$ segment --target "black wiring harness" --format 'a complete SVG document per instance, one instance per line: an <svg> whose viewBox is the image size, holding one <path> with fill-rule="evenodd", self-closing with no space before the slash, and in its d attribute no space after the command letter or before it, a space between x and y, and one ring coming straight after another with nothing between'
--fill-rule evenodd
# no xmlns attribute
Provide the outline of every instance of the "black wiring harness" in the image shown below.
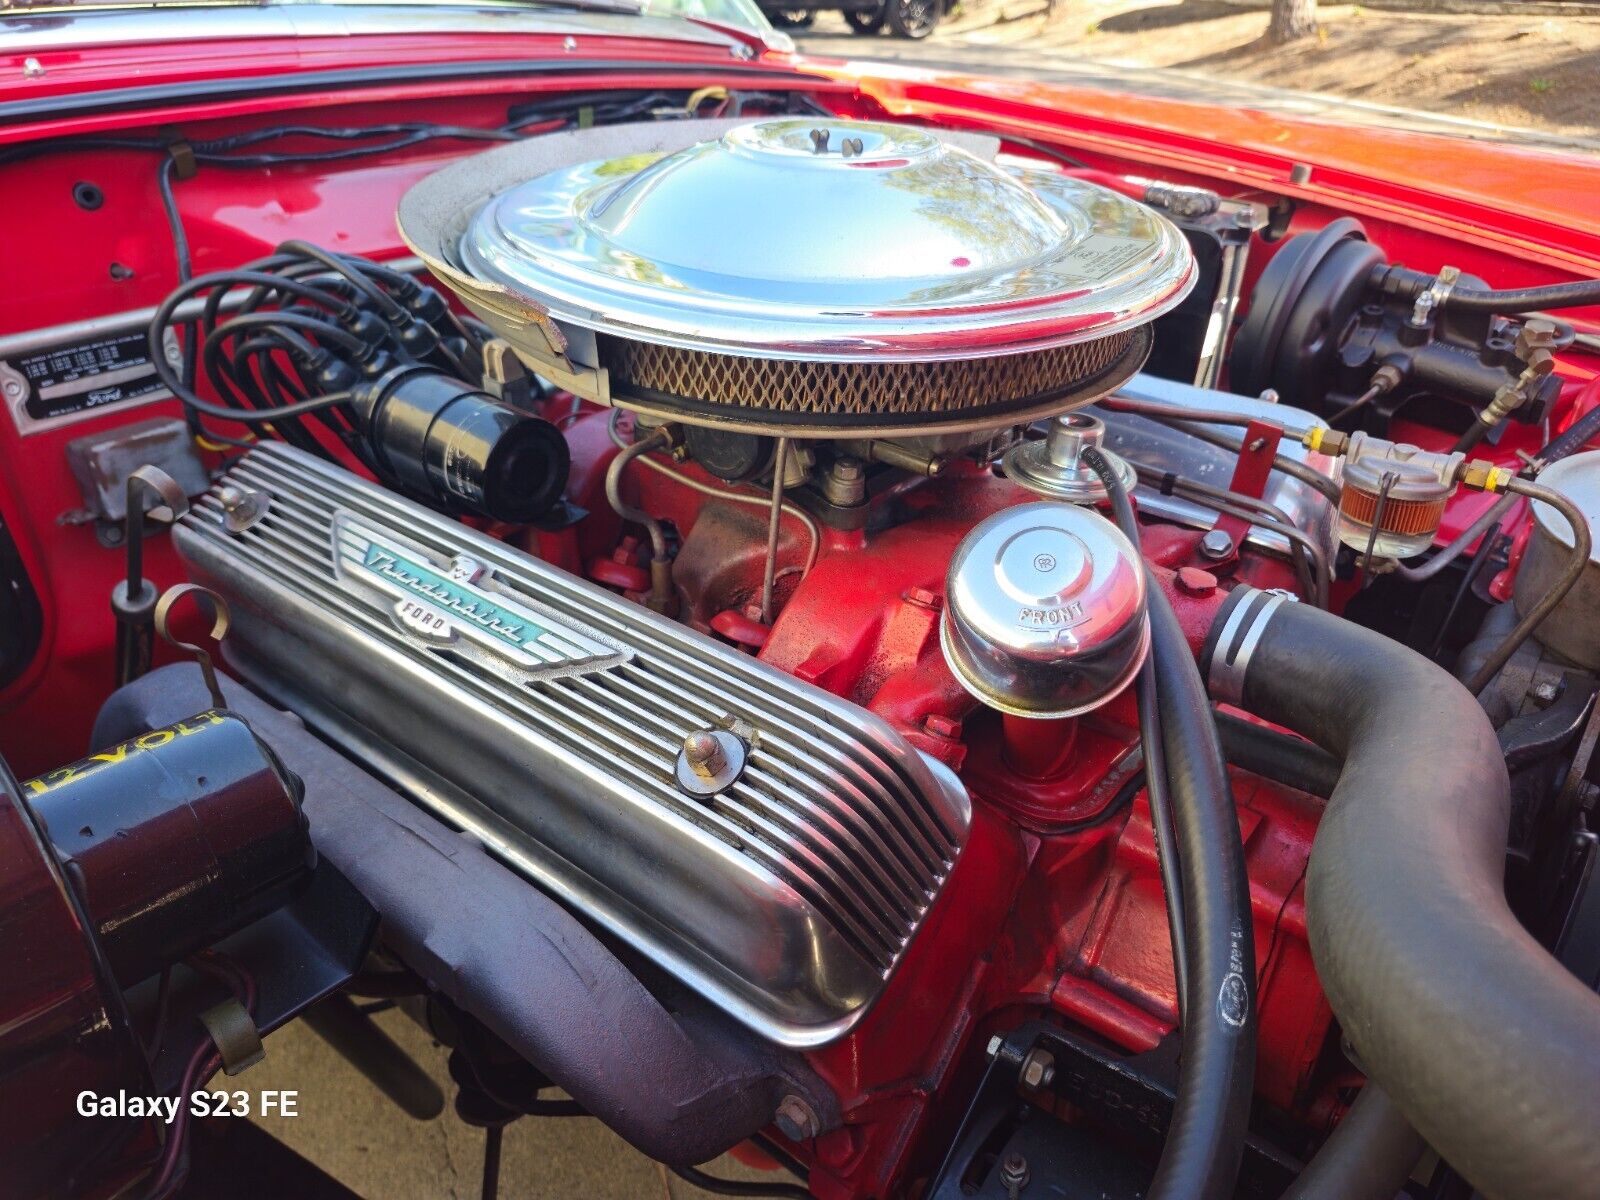
<svg viewBox="0 0 1600 1200"><path fill-rule="evenodd" d="M273 256L183 282L158 307L150 325L150 356L161 382L183 402L203 436L214 444L247 445L249 441L217 435L197 423L203 418L234 422L274 435L306 451L331 460L335 457L304 421L312 416L370 470L376 467L352 407L356 387L401 366L430 366L464 380L478 377L486 331L475 322L455 317L441 293L401 272L363 258L334 254L303 242L288 241ZM169 329L180 322L179 309L203 295L204 304L185 341L185 368L176 369L164 353ZM192 364L197 360L218 399L212 402L199 396Z"/></svg>
<svg viewBox="0 0 1600 1200"><path fill-rule="evenodd" d="M530 410L538 398L530 391L518 408L468 382L482 378L487 327L453 313L441 292L385 264L291 240L269 257L184 282L157 307L149 331L150 357L160 381L183 403L202 445L248 447L250 440L220 435L203 424L206 419L245 425L253 435L270 434L309 454L339 463L341 449L394 489L448 512L469 512L518 523L539 522L559 506L570 461L561 431ZM175 324L188 324L183 365L175 365L163 351ZM194 368L197 362L217 399L201 396Z"/></svg>
<svg viewBox="0 0 1600 1200"><path fill-rule="evenodd" d="M738 91L709 86L695 90L617 89L562 93L511 105L498 127L407 121L358 126L278 125L210 139L188 139L175 131L156 136L94 135L24 144L0 150L0 168L46 154L109 150L159 153L156 186L172 238L179 286L159 307L150 330L151 360L163 384L183 402L190 429L203 448L247 448L261 434L272 435L318 457L331 458L329 436L376 474L393 476L363 429L357 394L363 385L405 367L426 369L463 382L481 378L485 326L455 315L439 292L379 263L290 240L270 256L231 270L193 277L191 248L177 201L176 184L203 169L243 169L326 164L384 155L438 141L507 142L560 130L643 120L782 113L828 113L804 91ZM184 326L180 367L166 358L168 329ZM236 422L250 429L244 438L208 429L207 420ZM217 400L206 400L198 392L202 370ZM187 302L206 297L198 321Z"/></svg>

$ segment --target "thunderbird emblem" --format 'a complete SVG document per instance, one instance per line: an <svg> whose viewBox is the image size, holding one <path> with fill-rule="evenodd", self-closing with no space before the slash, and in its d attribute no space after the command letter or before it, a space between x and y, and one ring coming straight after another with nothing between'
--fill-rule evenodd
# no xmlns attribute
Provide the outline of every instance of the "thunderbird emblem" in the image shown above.
<svg viewBox="0 0 1600 1200"><path fill-rule="evenodd" d="M374 529L343 512L334 521L334 556L340 579L388 599L390 619L401 632L429 648L449 648L493 667L521 675L564 674L602 668L627 659L627 651L534 606L495 579L490 566L467 555L456 555L445 562Z"/></svg>

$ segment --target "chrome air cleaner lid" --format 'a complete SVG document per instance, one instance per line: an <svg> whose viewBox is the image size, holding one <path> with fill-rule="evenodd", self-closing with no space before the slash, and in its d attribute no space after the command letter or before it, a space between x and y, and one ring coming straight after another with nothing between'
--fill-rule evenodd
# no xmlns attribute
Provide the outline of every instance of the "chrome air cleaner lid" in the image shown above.
<svg viewBox="0 0 1600 1200"><path fill-rule="evenodd" d="M628 156L565 166L512 188L485 204L460 241L460 261L469 272L588 330L688 349L816 361L924 361L1038 349L1099 338L1145 323L1183 298L1193 265L1178 231L1150 209L1105 189L1047 170L1007 171L918 128L810 117L751 122L665 156Z"/></svg>
<svg viewBox="0 0 1600 1200"><path fill-rule="evenodd" d="M760 121L687 121L601 127L541 135L459 160L409 189L397 213L401 234L423 261L537 373L583 398L673 420L763 435L889 437L981 430L1047 417L1090 401L1124 382L1141 366L1151 344L1149 323L1183 299L1195 273L1187 242L1162 216L1128 198L1049 168L996 163L998 140L984 135L831 119L780 119Z"/></svg>

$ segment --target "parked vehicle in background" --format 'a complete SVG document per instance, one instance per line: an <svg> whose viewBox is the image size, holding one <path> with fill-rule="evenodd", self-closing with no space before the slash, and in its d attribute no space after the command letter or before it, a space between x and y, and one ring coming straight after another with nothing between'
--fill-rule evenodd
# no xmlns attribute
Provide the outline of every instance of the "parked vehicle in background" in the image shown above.
<svg viewBox="0 0 1600 1200"><path fill-rule="evenodd" d="M853 33L867 35L876 34L886 26L896 36L919 40L930 35L953 6L945 0L839 0L835 3L805 8L783 7L775 3L761 3L762 10L774 26L780 29L805 29L811 26L818 11L840 11Z"/></svg>

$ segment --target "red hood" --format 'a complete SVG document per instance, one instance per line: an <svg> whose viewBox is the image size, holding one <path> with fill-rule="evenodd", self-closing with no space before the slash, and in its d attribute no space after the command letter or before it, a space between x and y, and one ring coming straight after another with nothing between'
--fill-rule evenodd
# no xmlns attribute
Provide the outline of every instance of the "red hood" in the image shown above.
<svg viewBox="0 0 1600 1200"><path fill-rule="evenodd" d="M1165 165L1181 173L1236 179L1239 193L1258 188L1355 213L1429 227L1491 249L1578 275L1600 275L1600 156L1371 126L1059 83L1042 83L921 70L892 64L796 58L796 65L853 84L891 112L1033 136L1063 145ZM1296 163L1313 168L1306 184L1290 182Z"/></svg>
<svg viewBox="0 0 1600 1200"><path fill-rule="evenodd" d="M787 76L837 94L854 93L893 114L1050 140L1113 167L1120 158L1241 194L1256 189L1458 240L1485 254L1508 256L1529 268L1529 280L1600 273L1600 157L1141 94L1131 91L943 73L886 64L812 59L773 50L757 54L750 34L693 22L590 14L502 13L496 28L462 26L452 13L449 29L376 28L368 14L307 6L288 17L285 10L204 10L163 26L169 39L103 36L151 12L16 16L0 22L0 143L290 108L306 110L355 98L377 102L504 91L508 85L535 89L595 86L780 83ZM241 11L281 22L276 35L228 36L223 32ZM1290 181L1296 163L1313 168L1307 182Z"/></svg>

